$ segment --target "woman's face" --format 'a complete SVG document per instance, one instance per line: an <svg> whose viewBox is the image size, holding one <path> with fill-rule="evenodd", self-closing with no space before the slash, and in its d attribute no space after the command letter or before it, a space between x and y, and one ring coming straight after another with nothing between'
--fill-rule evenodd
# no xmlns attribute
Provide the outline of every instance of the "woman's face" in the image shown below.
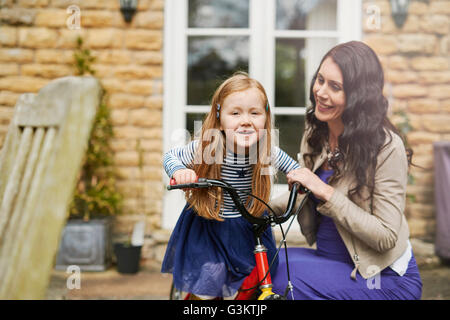
<svg viewBox="0 0 450 320"><path fill-rule="evenodd" d="M336 123L342 123L341 117L345 108L346 100L343 84L343 77L339 66L328 56L323 62L318 72L313 88L313 92L316 103L315 114L316 118L321 121L326 122L329 124Z"/></svg>

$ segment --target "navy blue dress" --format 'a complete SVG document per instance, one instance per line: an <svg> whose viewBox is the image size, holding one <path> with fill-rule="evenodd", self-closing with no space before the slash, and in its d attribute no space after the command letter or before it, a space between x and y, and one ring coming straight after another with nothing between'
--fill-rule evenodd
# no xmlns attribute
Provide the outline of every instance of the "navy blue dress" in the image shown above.
<svg viewBox="0 0 450 320"><path fill-rule="evenodd" d="M199 295L204 295L216 297L226 297L233 296L240 287L243 281L250 273L256 264L253 252L255 243L251 224L241 216L237 218L227 218L222 221L211 220L198 216L193 209L188 209L186 205L181 215L170 238L162 266L161 272L173 274L174 285L177 289ZM262 236L263 243L267 249L269 265L275 255L276 249L271 228L268 228ZM278 261L277 257L270 271L277 269Z"/></svg>
<svg viewBox="0 0 450 320"><path fill-rule="evenodd" d="M331 218L321 215L321 219L317 234L316 250L308 248L288 248L288 257L291 281L294 287L294 300L320 300L324 299L351 300L375 300L420 299L422 290L422 283L414 256L410 259L407 271L403 276L399 276L395 271L388 267L382 271L378 280L372 279L365 280L358 273L356 281L349 276L354 268L352 260L339 234L334 222ZM288 282L286 268L285 252L280 252L279 268L273 278L274 292L283 294ZM319 170L316 173L325 183L332 174L332 170ZM311 198L317 205L318 201L315 197ZM291 295L287 297L292 300Z"/></svg>

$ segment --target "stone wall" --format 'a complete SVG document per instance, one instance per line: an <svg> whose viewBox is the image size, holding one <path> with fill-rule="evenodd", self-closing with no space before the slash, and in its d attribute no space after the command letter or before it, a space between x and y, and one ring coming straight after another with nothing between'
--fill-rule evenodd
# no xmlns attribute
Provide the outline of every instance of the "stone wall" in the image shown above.
<svg viewBox="0 0 450 320"><path fill-rule="evenodd" d="M164 0L140 0L137 13L130 24L125 23L119 8L119 0L3 0L0 17L0 147L3 143L16 101L21 92L36 92L52 79L73 74L73 53L76 46L76 39L79 35L83 38L86 48L90 48L96 59L93 68L97 71L96 76L100 79L108 94L107 102L111 110L115 134L115 139L111 142L115 152L115 161L119 177L117 186L124 196L124 214L115 222L115 233L130 233L135 220L147 219L147 234L151 234L153 230L160 229L163 189L161 172L162 144L162 70L163 56L162 52ZM72 4L80 8L80 29L71 29L67 23L73 24L72 16L74 11L66 11ZM143 165L139 168L139 158L142 154Z"/></svg>
<svg viewBox="0 0 450 320"><path fill-rule="evenodd" d="M411 1L407 20L401 29L397 28L392 18L390 2L386 0L371 1L365 0L363 8L363 21L364 41L374 49L380 57L385 73L385 95L389 98L392 111L405 111L413 130L406 136L414 152L413 163L425 168L411 167L411 173L415 180L408 188L409 197L406 212L412 236L433 239L435 228L433 152L432 142L450 139L450 0ZM378 26L374 22L373 5L380 9L381 15ZM392 120L397 123L404 120L393 115Z"/></svg>

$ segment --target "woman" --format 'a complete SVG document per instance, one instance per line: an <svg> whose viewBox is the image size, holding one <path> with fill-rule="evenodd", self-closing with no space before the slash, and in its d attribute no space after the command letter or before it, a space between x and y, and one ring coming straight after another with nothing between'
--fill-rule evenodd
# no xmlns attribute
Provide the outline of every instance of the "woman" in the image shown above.
<svg viewBox="0 0 450 320"><path fill-rule="evenodd" d="M420 299L422 287L420 276L409 241L409 230L404 214L408 166L411 159L411 151L407 151L397 131L387 118L388 103L383 94L384 77L381 65L374 51L362 42L351 41L332 48L323 58L311 84L310 99L312 106L307 110L306 119L307 127L301 143L301 156L298 160L302 168L291 171L287 176L290 184L297 182L309 189L312 193L298 217L301 230L310 246L316 242L317 250L302 248L288 249L288 255L291 279L295 299ZM280 253L279 267L274 279L274 291L282 294L288 283L284 253ZM272 207L281 212L286 204L287 194L271 202Z"/></svg>

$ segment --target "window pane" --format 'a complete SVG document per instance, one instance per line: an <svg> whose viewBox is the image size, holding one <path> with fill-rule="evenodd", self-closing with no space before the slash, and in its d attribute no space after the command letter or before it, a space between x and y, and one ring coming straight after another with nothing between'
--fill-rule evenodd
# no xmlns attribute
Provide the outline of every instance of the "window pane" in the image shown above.
<svg viewBox="0 0 450 320"><path fill-rule="evenodd" d="M222 81L237 71L243 71L248 72L249 42L247 36L217 36L213 37L201 36L193 36L188 38L188 56L187 103L190 105L208 105L211 98L215 90Z"/></svg>
<svg viewBox="0 0 450 320"><path fill-rule="evenodd" d="M276 7L276 27L280 30L337 30L336 22L337 0L277 0Z"/></svg>
<svg viewBox="0 0 450 320"><path fill-rule="evenodd" d="M324 54L336 44L336 39L330 38L287 39L276 39L275 101L275 105L279 107L304 107L308 105L309 99L309 86L311 79L319 65Z"/></svg>
<svg viewBox="0 0 450 320"><path fill-rule="evenodd" d="M205 113L190 113L186 114L186 130L188 130L192 139L194 139L194 134L199 132L194 132L200 130L206 115Z"/></svg>
<svg viewBox="0 0 450 320"><path fill-rule="evenodd" d="M248 28L249 24L249 0L222 0L218 1L208 0L189 0L189 15L188 24L190 28L200 27L201 28Z"/></svg>
<svg viewBox="0 0 450 320"><path fill-rule="evenodd" d="M305 119L303 115L296 116L288 115L275 115L275 126L279 131L279 147L284 151L296 161L297 161L297 154L299 153L300 145L304 130L304 123ZM282 184L287 183L287 181L284 173L278 171L276 183Z"/></svg>

